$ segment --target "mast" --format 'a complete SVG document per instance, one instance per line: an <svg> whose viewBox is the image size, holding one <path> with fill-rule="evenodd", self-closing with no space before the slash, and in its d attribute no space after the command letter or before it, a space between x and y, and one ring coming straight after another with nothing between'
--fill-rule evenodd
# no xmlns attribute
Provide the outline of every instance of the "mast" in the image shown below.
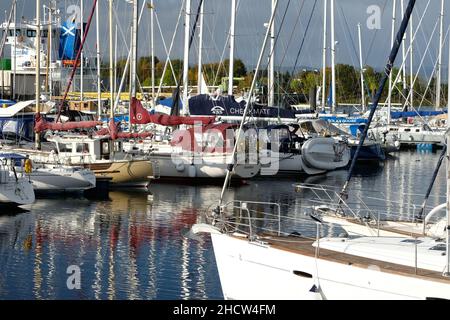
<svg viewBox="0 0 450 320"><path fill-rule="evenodd" d="M397 34L396 39L390 53L389 58L384 70L382 79L381 79L379 87L373 99L373 101L368 118L367 123L362 134L357 148L353 157L347 177L346 181L342 189L341 193L345 194L352 176L354 168L362 146L364 142L375 113L376 109L381 98L382 93L390 75L401 44L408 25L409 20L416 2L416 0L409 0L400 28Z"/></svg>
<svg viewBox="0 0 450 320"><path fill-rule="evenodd" d="M275 46L275 21L273 21L270 27L270 48L269 65L268 88L269 89L268 96L268 106L273 108L274 104L274 92L275 86L274 88L275 80L274 82L275 69L274 71L275 65L275 58L274 54ZM275 0L271 0L271 13L273 14L275 6Z"/></svg>
<svg viewBox="0 0 450 320"><path fill-rule="evenodd" d="M413 89L414 84L413 65L413 45L414 41L413 30L413 16L411 16L410 19L409 33L410 43L410 67L410 95L410 106L411 110L413 108L414 94L414 87Z"/></svg>
<svg viewBox="0 0 450 320"><path fill-rule="evenodd" d="M131 97L136 97L136 81L137 75L136 77L137 65L137 38L138 34L137 33L138 11L138 1L140 0L134 0L133 3L133 22L132 26L131 53L131 71L130 84L131 82L130 91ZM131 104L131 100L130 98L130 102ZM131 112L131 107L130 110Z"/></svg>
<svg viewBox="0 0 450 320"><path fill-rule="evenodd" d="M230 36L230 41L229 62L229 70L228 95L233 95L233 88L234 66L234 56L235 34L235 27L236 5L236 0L231 0L231 15Z"/></svg>
<svg viewBox="0 0 450 320"><path fill-rule="evenodd" d="M441 91L442 59L443 39L444 34L443 33L444 11L445 0L441 0L440 20L439 39L439 48L437 70L436 91L436 96L435 109L440 109Z"/></svg>
<svg viewBox="0 0 450 320"><path fill-rule="evenodd" d="M81 51L81 55L80 60L81 60L80 71L80 100L83 101L84 99L84 51L82 47ZM80 0L80 18L81 26L80 30L81 38L82 40L84 37L84 0Z"/></svg>
<svg viewBox="0 0 450 320"><path fill-rule="evenodd" d="M12 99L15 99L16 78L16 62L17 64L16 58L17 38L17 34L16 30L17 26L17 16L16 14L17 4L15 0L13 6L14 14L14 57L13 76L12 96Z"/></svg>
<svg viewBox="0 0 450 320"><path fill-rule="evenodd" d="M391 109L392 89L392 73L390 73L389 76L388 93L388 97L387 101L388 105L387 116L387 124L391 124ZM394 44L395 30L396 10L396 0L393 0L392 18L391 33L391 48Z"/></svg>
<svg viewBox="0 0 450 320"><path fill-rule="evenodd" d="M402 61L405 61L401 64L403 65L401 72L402 70L402 76L403 90L402 95L407 87L406 70L406 33L404 34L402 45ZM400 0L400 6L401 14L403 14L404 10L404 0Z"/></svg>
<svg viewBox="0 0 450 320"><path fill-rule="evenodd" d="M364 112L366 109L365 101L364 84L364 73L362 55L362 48L361 29L361 25L359 22L357 26L358 28L358 34L359 50L360 70L361 93L361 101L362 111Z"/></svg>
<svg viewBox="0 0 450 320"><path fill-rule="evenodd" d="M331 49L332 79L332 101L331 112L334 113L336 112L336 85L335 64L335 44L336 46L335 39L335 22L334 1L336 0L330 0L331 4L330 3L331 17Z"/></svg>
<svg viewBox="0 0 450 320"><path fill-rule="evenodd" d="M204 2L202 2L200 11L199 24L199 39L198 60L198 65L197 86L197 93L200 94L202 93L202 66L203 46L203 29L204 9Z"/></svg>
<svg viewBox="0 0 450 320"><path fill-rule="evenodd" d="M184 36L184 48L183 71L183 110L182 115L188 115L188 83L189 61L189 43L190 29L189 31L190 25L190 14L191 0L186 0L185 15L185 24L184 29L185 33Z"/></svg>
<svg viewBox="0 0 450 320"><path fill-rule="evenodd" d="M35 96L36 102L36 113L40 113L40 50L41 34L40 22L41 24L40 17L40 0L36 0L36 49L35 76L35 92L36 92ZM35 148L39 150L41 149L40 133L35 133Z"/></svg>
<svg viewBox="0 0 450 320"><path fill-rule="evenodd" d="M113 84L114 80L113 67L113 17L113 0L109 0L109 66L110 88L110 116L112 120L114 117L114 101Z"/></svg>
<svg viewBox="0 0 450 320"><path fill-rule="evenodd" d="M323 47L322 64L323 68L322 81L322 107L324 110L326 103L326 57L327 49L326 45L327 41L327 0L324 0L323 24Z"/></svg>
<svg viewBox="0 0 450 320"><path fill-rule="evenodd" d="M447 221L446 252L447 262L444 274L446 276L450 276L450 215L449 211L450 205L450 149L448 145L450 141L450 112L447 112L447 131L446 135L447 151L446 165L447 177L447 190L446 205ZM447 110L450 110L450 90L448 90L447 103ZM448 82L450 82L450 68L448 68ZM449 60L450 58L450 44L449 46Z"/></svg>
<svg viewBox="0 0 450 320"><path fill-rule="evenodd" d="M102 118L101 117L101 103L102 105L101 98L101 67L100 46L100 31L99 10L99 4L97 1L96 6L96 49L97 71L97 99L98 115L98 119Z"/></svg>
<svg viewBox="0 0 450 320"><path fill-rule="evenodd" d="M268 40L270 32L270 28L274 20L275 14L279 2L280 1L276 0L273 11L270 18L269 25L267 29L256 67L255 72L249 92L249 98L244 110L239 128L237 131L236 136L235 142L231 156L232 163L228 164L227 168L227 172L219 200L219 209L222 204L223 198L228 184L231 178L231 175L236 159L237 146L239 145L239 140L242 134L243 126L246 120L248 112L252 105L252 99L251 99L256 82L257 77L261 64L264 53Z"/></svg>
<svg viewBox="0 0 450 320"><path fill-rule="evenodd" d="M152 101L152 105L154 106L156 105L155 88L155 64L154 43L154 0L151 0L150 7L150 17L151 37L151 71Z"/></svg>
<svg viewBox="0 0 450 320"><path fill-rule="evenodd" d="M117 56L118 38L118 27L116 23L115 27L115 31L114 50L114 80L113 89L114 95L116 95L117 89Z"/></svg>

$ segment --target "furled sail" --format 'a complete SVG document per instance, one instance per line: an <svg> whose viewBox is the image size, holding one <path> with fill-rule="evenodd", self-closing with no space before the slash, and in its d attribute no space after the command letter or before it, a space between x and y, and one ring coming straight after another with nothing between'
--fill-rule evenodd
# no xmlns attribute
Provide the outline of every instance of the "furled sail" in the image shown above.
<svg viewBox="0 0 450 320"><path fill-rule="evenodd" d="M215 121L215 117L193 117L171 116L163 114L150 114L142 105L140 101L133 97L130 106L130 118L131 124L142 124L153 123L165 126L174 126L183 124L188 125L193 125L199 123L203 125L207 125L212 123Z"/></svg>

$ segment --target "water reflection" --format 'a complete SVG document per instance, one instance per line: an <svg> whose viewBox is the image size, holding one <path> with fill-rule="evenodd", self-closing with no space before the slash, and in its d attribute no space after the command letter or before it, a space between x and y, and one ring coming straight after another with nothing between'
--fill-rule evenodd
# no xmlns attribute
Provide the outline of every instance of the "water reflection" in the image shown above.
<svg viewBox="0 0 450 320"><path fill-rule="evenodd" d="M2 210L0 217L0 299L220 299L222 295L211 244L208 236L200 236L198 241L185 238L181 234L193 224L199 221L203 212L216 206L221 186L197 186L166 184L153 184L150 189L151 193L135 191L112 191L108 201L91 201L82 197L70 196L63 198L57 196L39 200L34 204L16 212ZM359 197L369 202L382 200L394 202L391 214L398 213L403 216L410 216L413 205L420 205L423 199L419 194L424 194L439 155L406 152L378 167L359 167L351 185L351 197ZM225 201L238 200L266 201L280 203L283 216L293 218L304 217L311 194L307 192L296 193L292 185L298 182L319 183L341 187L346 179L347 171L341 170L314 177L258 179L250 181L247 185L229 188ZM81 269L81 290L68 290L66 284L67 277L66 270L69 265L78 265ZM441 171L430 199L430 206L439 204L445 192L445 173ZM314 232L315 225L290 223L285 225L293 232ZM405 191L406 195L400 196L400 191ZM257 209L263 211L265 207L261 206Z"/></svg>

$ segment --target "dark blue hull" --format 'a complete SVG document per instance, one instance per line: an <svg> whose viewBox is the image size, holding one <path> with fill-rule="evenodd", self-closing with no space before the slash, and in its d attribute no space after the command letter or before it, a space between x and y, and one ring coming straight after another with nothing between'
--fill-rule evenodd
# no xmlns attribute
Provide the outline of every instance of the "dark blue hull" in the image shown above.
<svg viewBox="0 0 450 320"><path fill-rule="evenodd" d="M383 161L387 158L386 157L385 153L380 144L374 144L370 145L362 146L358 158L358 160L363 160L367 161L374 160L379 161ZM351 157L353 158L357 148L357 145L351 147Z"/></svg>

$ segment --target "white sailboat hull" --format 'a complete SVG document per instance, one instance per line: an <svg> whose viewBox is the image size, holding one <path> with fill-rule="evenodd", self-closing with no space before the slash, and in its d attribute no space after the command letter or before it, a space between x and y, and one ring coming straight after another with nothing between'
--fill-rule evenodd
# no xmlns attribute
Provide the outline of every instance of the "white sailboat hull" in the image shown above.
<svg viewBox="0 0 450 320"><path fill-rule="evenodd" d="M161 178L192 178L215 179L223 179L227 173L228 154L204 154L193 161L187 157L179 157L174 161L172 154L166 153L152 153L151 158L156 167L157 175ZM259 173L260 166L255 164L241 165L239 164L234 167L234 176L240 178L250 178Z"/></svg>
<svg viewBox="0 0 450 320"><path fill-rule="evenodd" d="M86 190L95 187L96 183L95 175L90 170L84 169L74 169L70 168L64 169L56 168L52 169L42 168L38 168L32 172L29 176L35 190L43 192L80 191Z"/></svg>
<svg viewBox="0 0 450 320"><path fill-rule="evenodd" d="M10 181L12 180L6 182L0 183L0 203L5 204L25 205L34 203L35 199L35 196L32 184L28 180L20 178L16 181Z"/></svg>
<svg viewBox="0 0 450 320"><path fill-rule="evenodd" d="M228 299L341 299L426 299L435 298L450 299L450 283L446 281L438 281L423 277L402 275L380 271L376 266L365 267L340 263L291 252L251 242L222 234L211 234L218 269L224 297ZM314 286L319 287L318 292L312 292Z"/></svg>

